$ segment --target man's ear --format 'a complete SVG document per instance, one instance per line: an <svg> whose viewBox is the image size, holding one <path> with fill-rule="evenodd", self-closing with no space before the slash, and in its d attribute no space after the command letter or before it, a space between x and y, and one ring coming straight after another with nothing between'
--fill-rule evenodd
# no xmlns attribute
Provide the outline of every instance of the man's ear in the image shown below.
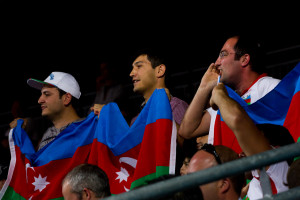
<svg viewBox="0 0 300 200"><path fill-rule="evenodd" d="M250 60L250 55L248 54L244 54L240 59L242 63L242 66L245 67L249 64Z"/></svg>
<svg viewBox="0 0 300 200"><path fill-rule="evenodd" d="M63 98L64 104L65 105L69 105L71 101L72 97L73 96L69 93L66 93Z"/></svg>
<svg viewBox="0 0 300 200"><path fill-rule="evenodd" d="M82 192L83 197L82 195L83 199L92 199L92 193L89 189L85 188L84 188Z"/></svg>
<svg viewBox="0 0 300 200"><path fill-rule="evenodd" d="M230 185L231 183L229 178L223 178L225 179L221 179L218 184L218 186L220 193L225 193L230 189Z"/></svg>
<svg viewBox="0 0 300 200"><path fill-rule="evenodd" d="M156 74L157 78L161 78L161 77L165 76L166 68L167 67L163 64L161 64L157 66L156 69Z"/></svg>

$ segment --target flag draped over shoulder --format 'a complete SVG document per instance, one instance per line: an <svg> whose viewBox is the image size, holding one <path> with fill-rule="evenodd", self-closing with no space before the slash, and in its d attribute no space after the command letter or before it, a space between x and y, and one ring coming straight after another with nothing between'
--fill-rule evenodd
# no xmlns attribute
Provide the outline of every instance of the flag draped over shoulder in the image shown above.
<svg viewBox="0 0 300 200"><path fill-rule="evenodd" d="M10 134L11 162L7 180L3 188L0 193L0 198L5 199L63 199L61 191L61 182L65 175L73 168L82 163L88 163L97 165L105 171L109 179L112 194L118 194L127 191L131 188L137 187L144 184L148 180L167 174L171 174L175 172L176 142L176 127L173 122L171 109L169 101L164 89L157 89L148 101L146 105L133 125L129 127L118 107L115 103L110 103L102 108L99 119L92 113L83 121L74 123L70 125L64 130L51 142L36 153L26 132L21 127L23 121L19 119L17 127L12 130Z"/></svg>
<svg viewBox="0 0 300 200"><path fill-rule="evenodd" d="M269 123L272 124L281 125L285 127L289 130L295 141L297 141L300 136L300 67L300 63L298 63L295 68L286 75L275 88L262 98L250 105L249 105L236 93L228 87L226 87L230 97L237 101L245 110L253 121L257 124ZM214 130L214 145L224 145L230 147L238 153L240 153L241 149L236 138L234 134L225 123L220 115L219 110L216 118Z"/></svg>

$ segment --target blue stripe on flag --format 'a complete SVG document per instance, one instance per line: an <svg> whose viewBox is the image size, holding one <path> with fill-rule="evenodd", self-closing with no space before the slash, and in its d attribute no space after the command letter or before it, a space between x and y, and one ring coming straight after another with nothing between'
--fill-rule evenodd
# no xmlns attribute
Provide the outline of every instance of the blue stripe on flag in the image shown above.
<svg viewBox="0 0 300 200"><path fill-rule="evenodd" d="M119 109L115 103L111 103L103 107L100 114L100 118L102 117L106 119L99 120L98 126L97 137L98 141L108 146L114 154L116 156L122 154L141 143L143 139L144 131L147 125L153 123L159 119L168 119L172 120L172 113L170 105L168 98L164 89L156 89L141 112L132 126L130 128L119 110ZM154 112L158 110L161 112Z"/></svg>
<svg viewBox="0 0 300 200"><path fill-rule="evenodd" d="M286 75L275 88L262 98L254 103L249 105L236 93L228 87L226 87L230 97L237 101L246 111L250 117L255 123L259 124L266 123L270 123L279 125L283 125L286 116L292 99L294 94L299 93L300 83L300 63L298 63L295 68Z"/></svg>

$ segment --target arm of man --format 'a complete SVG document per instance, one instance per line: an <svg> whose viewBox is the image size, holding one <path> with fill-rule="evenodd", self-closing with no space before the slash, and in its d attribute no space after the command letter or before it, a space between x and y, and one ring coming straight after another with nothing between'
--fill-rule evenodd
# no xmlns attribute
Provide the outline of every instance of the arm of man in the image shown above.
<svg viewBox="0 0 300 200"><path fill-rule="evenodd" d="M213 62L209 67L206 72L202 78L198 89L193 99L188 108L182 121L180 125L179 132L180 135L185 138L188 139L198 136L204 135L208 133L210 124L210 114L205 111L209 102L210 95L212 90L217 83L218 75L219 77L218 71Z"/></svg>
<svg viewBox="0 0 300 200"><path fill-rule="evenodd" d="M227 125L233 132L238 140L239 144L246 155L249 156L263 152L272 149L268 141L264 136L262 132L259 130L243 108L238 103L228 96L228 94L224 84L220 83L212 90L212 96L210 100L210 104L214 110L220 109L221 114L223 119Z"/></svg>

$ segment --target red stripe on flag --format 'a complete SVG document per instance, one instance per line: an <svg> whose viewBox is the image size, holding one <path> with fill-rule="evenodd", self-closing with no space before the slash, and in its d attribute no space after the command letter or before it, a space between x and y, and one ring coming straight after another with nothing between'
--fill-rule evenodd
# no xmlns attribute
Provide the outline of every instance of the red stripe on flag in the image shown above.
<svg viewBox="0 0 300 200"><path fill-rule="evenodd" d="M231 129L227 126L225 122L220 120L220 115L218 114L215 121L214 134L214 145L223 145L228 147L234 150L238 154L242 152L242 150L234 134Z"/></svg>
<svg viewBox="0 0 300 200"><path fill-rule="evenodd" d="M111 193L114 194L118 194L126 191L126 189L130 190L130 186L133 179L132 178L135 170L135 166L133 167L131 162L126 161L137 161L138 155L140 149L140 145L138 145L124 153L116 157L111 150L105 145L99 142L96 139L93 141L91 153L89 157L88 163L92 164L97 165L105 171L108 177L110 185Z"/></svg>
<svg viewBox="0 0 300 200"><path fill-rule="evenodd" d="M27 159L21 154L20 150L16 145L16 156L18 156L15 169L13 175L10 186L14 188L15 192L27 199L31 198L32 200L45 199L52 199L62 197L61 188L61 182L65 175L72 169L76 166L82 163L86 163L88 156L90 152L90 145L86 145L78 148L72 158L70 158L52 161L45 165L39 167L35 167L31 168ZM41 187L41 184L46 187ZM26 178L26 172L27 174L27 181ZM25 167L27 163L28 167Z"/></svg>
<svg viewBox="0 0 300 200"><path fill-rule="evenodd" d="M285 121L283 125L284 126L288 129L293 137L294 141L297 142L297 141L300 136L300 97L300 92L297 92L293 97L291 102L290 105Z"/></svg>
<svg viewBox="0 0 300 200"><path fill-rule="evenodd" d="M135 172L134 179L135 180L145 176L156 172L156 166L169 166L170 160L171 139L172 133L172 121L168 119L159 119L154 123L147 125L145 129L143 141L142 143L136 170Z"/></svg>
<svg viewBox="0 0 300 200"><path fill-rule="evenodd" d="M116 157L107 146L95 140L94 140L88 162L99 166L105 171L109 178L111 191L112 194L118 194L130 189L131 183L136 180L156 172L156 166L165 166L169 167L171 143L172 129L172 122L168 119L159 119L154 123L147 125L144 132L142 143L122 154ZM134 161L134 160L138 161L134 167L130 161Z"/></svg>
<svg viewBox="0 0 300 200"><path fill-rule="evenodd" d="M29 197L28 191L27 187L28 187L26 179L26 173L25 169L26 163L28 163L29 162L27 158L22 154L18 146L15 146L15 150L16 156L17 157L13 174L13 176L9 185L10 186L14 188L15 192L19 194L25 198L26 199L30 198Z"/></svg>

